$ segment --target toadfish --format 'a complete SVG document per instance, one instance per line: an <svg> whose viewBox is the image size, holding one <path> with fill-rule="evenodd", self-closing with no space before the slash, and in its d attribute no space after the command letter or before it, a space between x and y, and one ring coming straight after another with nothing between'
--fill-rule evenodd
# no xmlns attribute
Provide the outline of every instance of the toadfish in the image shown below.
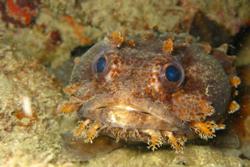
<svg viewBox="0 0 250 167"><path fill-rule="evenodd" d="M238 104L233 98L237 95L237 88L240 83L239 77L237 77L234 65L234 57L226 55L225 50L221 48L214 49L208 44L201 43L191 36L187 34L178 34L170 33L162 35L152 33L134 38L126 38L120 33L114 32L103 40L97 43L79 58L75 62L70 83L63 91L70 96L68 100L59 105L60 112L69 113L75 111L79 118L78 126L73 130L73 135L80 138L87 143L92 143L99 136L104 135L119 140L130 142L140 142L148 144L148 148L153 150L157 149L163 145L168 144L176 151L181 151L186 141L198 137L206 140L216 136L216 131L221 130L225 128L224 121L229 113L233 113L240 108Z"/></svg>

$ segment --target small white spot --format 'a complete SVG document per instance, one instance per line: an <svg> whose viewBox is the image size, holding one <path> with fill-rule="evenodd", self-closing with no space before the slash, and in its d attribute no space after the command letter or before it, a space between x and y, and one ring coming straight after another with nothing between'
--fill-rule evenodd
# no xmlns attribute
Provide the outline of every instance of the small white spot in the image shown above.
<svg viewBox="0 0 250 167"><path fill-rule="evenodd" d="M23 96L22 99L22 106L24 114L29 117L32 117L33 114L31 105L31 101L30 97L26 96Z"/></svg>
<svg viewBox="0 0 250 167"><path fill-rule="evenodd" d="M105 80L108 82L112 81L113 80L112 75L112 71L111 71L105 76Z"/></svg>
<svg viewBox="0 0 250 167"><path fill-rule="evenodd" d="M116 115L111 114L111 118L110 119L112 123L116 123L117 121L116 117L114 116Z"/></svg>
<svg viewBox="0 0 250 167"><path fill-rule="evenodd" d="M209 84L206 88L205 93L208 97L209 95Z"/></svg>
<svg viewBox="0 0 250 167"><path fill-rule="evenodd" d="M120 110L119 109L127 111L136 111L136 109L130 106L121 104L119 105L117 105L112 108L116 109Z"/></svg>

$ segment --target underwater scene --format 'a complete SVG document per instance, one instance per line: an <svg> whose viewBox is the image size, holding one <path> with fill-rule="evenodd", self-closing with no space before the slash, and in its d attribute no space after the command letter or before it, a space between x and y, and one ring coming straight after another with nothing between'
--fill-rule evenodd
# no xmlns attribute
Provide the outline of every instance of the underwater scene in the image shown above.
<svg viewBox="0 0 250 167"><path fill-rule="evenodd" d="M244 0L135 0L0 0L0 163L0 167L153 167L250 167L250 0Z"/></svg>

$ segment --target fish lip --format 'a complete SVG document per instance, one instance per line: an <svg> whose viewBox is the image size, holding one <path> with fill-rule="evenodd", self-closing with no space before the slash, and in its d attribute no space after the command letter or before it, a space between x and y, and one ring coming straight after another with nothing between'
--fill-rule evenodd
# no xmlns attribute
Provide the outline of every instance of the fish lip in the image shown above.
<svg viewBox="0 0 250 167"><path fill-rule="evenodd" d="M108 112L115 112L119 111L122 112L135 113L149 115L153 116L152 114L147 111L143 110L138 108L133 105L124 104L120 105L122 104L111 104L107 105L103 105L95 108L89 109L85 109L85 111L92 112L97 112L101 111ZM107 111L104 111L105 110ZM157 117L156 118L157 120Z"/></svg>
<svg viewBox="0 0 250 167"><path fill-rule="evenodd" d="M105 126L114 127L118 127L128 129L141 129L164 130L169 130L173 131L174 130L183 129L183 126L180 121L173 118L174 116L170 118L164 119L158 116L158 117L154 114L150 113L150 110L153 110L154 106L153 106L147 110L143 109L139 106L134 104L106 104L104 103L100 105L92 108L90 104L87 108L85 104L85 106L81 107L79 114L80 118L95 120L99 121L100 122Z"/></svg>
<svg viewBox="0 0 250 167"><path fill-rule="evenodd" d="M134 105L128 104L105 104L100 106L99 106L95 108L85 108L83 112L85 111L90 112L101 111L101 110L105 112L110 111L108 112L117 111L132 113L132 112L142 114L154 116L150 112L146 110L140 109ZM103 110L108 110L106 111ZM83 106L82 108L84 108ZM157 117L156 118L157 120Z"/></svg>
<svg viewBox="0 0 250 167"><path fill-rule="evenodd" d="M140 109L132 105L128 105L124 104L120 105L122 104L115 104L117 105L112 105L108 107L108 106L99 107L98 109L107 108L111 110L120 110L130 112L135 112L144 114L153 115L148 112Z"/></svg>

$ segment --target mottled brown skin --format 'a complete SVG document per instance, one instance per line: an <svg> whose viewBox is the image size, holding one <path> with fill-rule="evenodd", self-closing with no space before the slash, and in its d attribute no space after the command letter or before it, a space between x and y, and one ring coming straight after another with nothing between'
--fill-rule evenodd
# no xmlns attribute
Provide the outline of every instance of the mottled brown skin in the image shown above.
<svg viewBox="0 0 250 167"><path fill-rule="evenodd" d="M229 103L231 99L231 94L232 88L229 82L229 76L234 75L235 70L232 65L233 61L222 51L214 49L211 51L206 49L206 45L199 43L187 34L170 34L159 36L153 35L133 39L133 45L120 37L120 44L108 38L96 44L77 60L72 74L71 83L64 91L71 96L70 100L62 105L64 109L77 110L81 122L75 134L77 136L83 137L86 142L90 142L99 135L107 135L118 140L125 140L129 142L141 142L148 143L150 148L153 150L164 144L168 143L177 151L181 150L186 139L191 138L196 134L205 139L211 138L215 136L215 131L224 128L223 121L227 112ZM165 70L169 65L173 65L178 68L182 75L181 79L174 82L167 79L165 75ZM100 57L105 57L107 64L104 72L98 73L95 68L97 62ZM164 50L163 47L165 39L173 39L173 46L172 50Z"/></svg>

